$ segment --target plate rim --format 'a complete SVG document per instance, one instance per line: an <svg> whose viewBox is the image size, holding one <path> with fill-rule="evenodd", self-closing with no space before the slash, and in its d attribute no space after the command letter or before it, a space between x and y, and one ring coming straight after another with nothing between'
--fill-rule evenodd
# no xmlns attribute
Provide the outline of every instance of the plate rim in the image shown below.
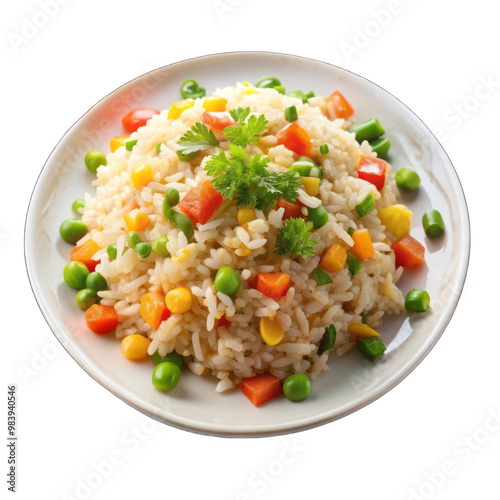
<svg viewBox="0 0 500 500"><path fill-rule="evenodd" d="M69 127L56 144L45 161L37 177L28 202L23 233L23 244L24 260L29 284L41 314L55 337L63 348L89 376L116 397L141 413L162 423L179 429L210 436L243 438L266 437L283 435L308 430L340 419L369 405L390 391L406 378L421 363L434 347L445 331L455 312L461 297L469 269L471 245L471 233L469 209L462 184L452 161L442 144L432 131L418 115L402 101L384 88L371 80L355 72L332 63L309 57L272 51L228 51L207 54L181 60L155 68L129 80L104 96L94 104ZM236 55L247 56L261 56L284 57L330 66L374 85L397 101L423 125L447 159L461 191L467 225L464 235L467 239L463 254L459 260L460 277L456 285L458 292L446 317L441 317L435 334L426 344L418 355L413 357L384 384L380 386L369 395L349 404L345 404L335 411L323 411L313 416L302 419L299 424L293 422L268 424L264 427L259 427L257 431L244 427L235 426L228 430L223 424L198 420L196 425L185 417L177 417L173 414L167 419L156 414L151 404L122 387L103 373L94 373L93 364L76 348L76 344L66 346L62 339L63 333L53 318L50 310L46 311L37 293L37 283L34 266L28 254L27 247L33 203L39 183L52 157L75 126L97 106L124 87L155 72L202 59Z"/></svg>

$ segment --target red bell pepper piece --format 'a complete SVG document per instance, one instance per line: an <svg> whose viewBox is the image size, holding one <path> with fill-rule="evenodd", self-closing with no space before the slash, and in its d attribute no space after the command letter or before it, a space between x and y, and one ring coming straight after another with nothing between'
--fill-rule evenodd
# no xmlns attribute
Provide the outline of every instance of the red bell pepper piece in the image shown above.
<svg viewBox="0 0 500 500"><path fill-rule="evenodd" d="M194 224L197 222L204 225L210 219L223 202L223 197L213 186L210 180L205 180L189 190L178 206L181 211L191 219Z"/></svg>
<svg viewBox="0 0 500 500"><path fill-rule="evenodd" d="M278 132L276 136L279 145L283 145L300 156L311 156L312 144L307 132L296 123L293 122Z"/></svg>
<svg viewBox="0 0 500 500"><path fill-rule="evenodd" d="M385 182L386 163L383 159L368 157L364 157L361 161L357 169L358 177L371 183L375 185L380 192L384 186Z"/></svg>

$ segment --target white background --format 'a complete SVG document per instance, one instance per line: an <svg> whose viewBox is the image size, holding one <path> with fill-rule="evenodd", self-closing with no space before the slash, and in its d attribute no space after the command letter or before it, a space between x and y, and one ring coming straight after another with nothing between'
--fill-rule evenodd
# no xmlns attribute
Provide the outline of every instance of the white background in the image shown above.
<svg viewBox="0 0 500 500"><path fill-rule="evenodd" d="M494 423L493 414L500 421L499 375L498 256L499 163L496 148L499 134L500 90L498 10L492 0L469 2L418 0L295 1L243 0L135 1L49 0L51 16L43 16L42 1L25 0L4 4L1 22L2 50L0 226L2 328L1 357L3 402L10 382L18 385L18 499L150 498L171 496L212 500L333 498L373 500L435 498L444 499L499 498L500 423ZM467 282L458 308L441 341L411 375L383 398L343 420L296 435L262 439L223 439L195 435L154 422L121 402L91 379L58 344L41 315L30 290L23 259L23 225L30 194L46 158L65 131L98 100L127 81L151 69L202 54L239 50L268 50L307 56L337 64L371 79L402 100L439 135L462 181L469 207L472 231L472 252ZM2 445L2 471L6 471L7 449ZM30 21L45 25L27 28Z"/></svg>

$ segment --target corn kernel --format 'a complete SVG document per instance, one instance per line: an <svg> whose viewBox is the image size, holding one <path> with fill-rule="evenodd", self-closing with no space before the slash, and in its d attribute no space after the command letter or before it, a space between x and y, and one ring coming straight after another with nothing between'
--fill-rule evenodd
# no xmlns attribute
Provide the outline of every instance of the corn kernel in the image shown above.
<svg viewBox="0 0 500 500"><path fill-rule="evenodd" d="M392 233L397 240L404 238L410 231L411 220L413 213L405 206L401 204L391 205L378 211L378 215L383 225L386 226L387 230Z"/></svg>
<svg viewBox="0 0 500 500"><path fill-rule="evenodd" d="M136 190L137 189L141 189L145 186L152 180L153 174L151 167L145 164L140 165L133 170L132 177L132 182Z"/></svg>
<svg viewBox="0 0 500 500"><path fill-rule="evenodd" d="M169 111L168 115L168 119L178 119L184 111L194 106L194 100L190 99L186 100L182 100L172 104Z"/></svg>
<svg viewBox="0 0 500 500"><path fill-rule="evenodd" d="M226 111L227 100L223 98L213 97L208 97L204 100L203 105L204 109L208 112L221 112Z"/></svg>
<svg viewBox="0 0 500 500"><path fill-rule="evenodd" d="M249 89L244 91L242 94L243 95L247 95L258 94L260 93L257 89L253 88L249 88Z"/></svg>
<svg viewBox="0 0 500 500"><path fill-rule="evenodd" d="M260 321L260 333L263 341L268 345L272 346L276 345L280 343L284 335L284 330L276 319L271 319L268 317L262 317Z"/></svg>
<svg viewBox="0 0 500 500"><path fill-rule="evenodd" d="M190 290L186 287L180 287L170 291L166 294L165 301L167 308L174 314L181 314L185 313L191 309L192 303L192 298Z"/></svg>
<svg viewBox="0 0 500 500"><path fill-rule="evenodd" d="M238 210L237 216L237 220L239 225L242 226L247 223L257 219L257 217L254 210L249 208L242 208Z"/></svg>
<svg viewBox="0 0 500 500"><path fill-rule="evenodd" d="M241 244L238 249L237 255L242 256L240 257L245 257L251 254L252 252L252 250L248 248L242 243Z"/></svg>
<svg viewBox="0 0 500 500"><path fill-rule="evenodd" d="M316 196L318 193L321 180L320 178L316 177L302 177L301 181L303 186L306 193L311 196Z"/></svg>
<svg viewBox="0 0 500 500"><path fill-rule="evenodd" d="M119 147L124 146L126 141L128 140L130 136L126 135L127 136L117 136L111 139L110 144L110 149L113 154Z"/></svg>
<svg viewBox="0 0 500 500"><path fill-rule="evenodd" d="M141 335L137 334L132 334L124 338L121 345L122 351L126 358L130 360L137 361L144 359L148 356L148 350L150 343L149 339Z"/></svg>
<svg viewBox="0 0 500 500"><path fill-rule="evenodd" d="M134 209L123 217L129 231L137 231L135 232L143 231L149 226L150 222L149 217L138 209Z"/></svg>
<svg viewBox="0 0 500 500"><path fill-rule="evenodd" d="M380 337L380 334L373 329L367 325L360 323L351 323L348 327L348 332L352 334L356 335L361 338L373 337L376 336Z"/></svg>

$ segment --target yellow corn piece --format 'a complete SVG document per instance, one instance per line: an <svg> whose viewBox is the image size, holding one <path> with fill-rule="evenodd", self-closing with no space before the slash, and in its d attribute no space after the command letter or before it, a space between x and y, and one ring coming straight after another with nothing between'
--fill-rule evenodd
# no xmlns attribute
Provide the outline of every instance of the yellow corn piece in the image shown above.
<svg viewBox="0 0 500 500"><path fill-rule="evenodd" d="M360 323L351 323L348 327L348 332L352 334L356 335L361 338L374 337L380 337L380 334L367 325Z"/></svg>
<svg viewBox="0 0 500 500"><path fill-rule="evenodd" d="M319 265L319 267L329 272L336 272L341 270L344 266L346 262L347 256L347 252L341 245L335 244L328 248L328 249L321 259Z"/></svg>
<svg viewBox="0 0 500 500"><path fill-rule="evenodd" d="M145 164L137 166L133 171L132 176L132 182L136 190L137 189L141 189L145 186L152 180L153 174L151 167Z"/></svg>
<svg viewBox="0 0 500 500"><path fill-rule="evenodd" d="M188 100L182 100L172 104L169 110L168 117L168 119L178 119L184 111L194 106L194 100L190 99L186 99Z"/></svg>
<svg viewBox="0 0 500 500"><path fill-rule="evenodd" d="M135 232L143 231L149 226L150 222L149 217L138 209L134 209L123 217L129 231L137 231Z"/></svg>
<svg viewBox="0 0 500 500"><path fill-rule="evenodd" d="M221 112L226 111L227 100L223 98L213 97L208 97L204 100L203 105L204 109L208 112Z"/></svg>
<svg viewBox="0 0 500 500"><path fill-rule="evenodd" d="M241 244L238 249L237 255L242 256L240 257L245 257L251 254L252 250L248 248L242 243Z"/></svg>
<svg viewBox="0 0 500 500"><path fill-rule="evenodd" d="M268 317L262 317L260 321L260 333L263 341L268 345L273 346L279 344L282 339L284 335L284 329L280 325L276 319L271 319Z"/></svg>
<svg viewBox="0 0 500 500"><path fill-rule="evenodd" d="M243 84L245 87L252 87L253 85L247 81L244 81Z"/></svg>
<svg viewBox="0 0 500 500"><path fill-rule="evenodd" d="M239 225L242 226L247 223L257 219L257 217L254 210L249 208L242 208L238 210L237 216L237 220Z"/></svg>
<svg viewBox="0 0 500 500"><path fill-rule="evenodd" d="M306 193L311 196L316 196L318 193L321 180L320 178L316 177L302 177L301 181L303 186Z"/></svg>
<svg viewBox="0 0 500 500"><path fill-rule="evenodd" d="M179 287L168 292L165 297L165 302L168 309L174 314L181 314L185 313L191 309L192 303L192 298L190 290L186 287Z"/></svg>
<svg viewBox="0 0 500 500"><path fill-rule="evenodd" d="M110 142L110 149L113 154L119 147L124 146L126 141L128 140L130 136L126 135L127 136L117 136L112 138Z"/></svg>
<svg viewBox="0 0 500 500"><path fill-rule="evenodd" d="M391 205L378 211L378 215L383 225L386 226L387 230L392 233L397 240L404 238L410 231L411 220L413 213L405 206L401 204Z"/></svg>
<svg viewBox="0 0 500 500"><path fill-rule="evenodd" d="M260 93L257 89L253 88L249 88L249 89L244 91L242 95L247 95L258 94Z"/></svg>
<svg viewBox="0 0 500 500"><path fill-rule="evenodd" d="M126 358L130 360L137 361L145 359L148 355L148 350L150 342L147 338L141 335L137 334L129 335L122 340L121 349Z"/></svg>

